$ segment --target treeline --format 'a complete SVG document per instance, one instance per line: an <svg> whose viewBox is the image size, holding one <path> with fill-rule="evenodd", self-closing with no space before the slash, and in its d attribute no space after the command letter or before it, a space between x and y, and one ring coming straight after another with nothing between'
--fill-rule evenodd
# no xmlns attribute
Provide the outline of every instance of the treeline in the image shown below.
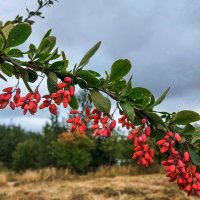
<svg viewBox="0 0 200 200"><path fill-rule="evenodd" d="M41 134L26 131L18 126L10 126L0 125L0 163L7 168L17 170L15 171L20 171L28 169L35 169L49 167L68 168L76 172L81 173L97 169L100 166L105 165L110 166L116 164L124 165L132 162L131 158L132 152L132 141L127 141L127 137L119 130L112 134L114 135L106 140L93 138L90 132L83 135L76 133L70 133L60 125L56 117L52 117L51 124L46 124Z"/></svg>

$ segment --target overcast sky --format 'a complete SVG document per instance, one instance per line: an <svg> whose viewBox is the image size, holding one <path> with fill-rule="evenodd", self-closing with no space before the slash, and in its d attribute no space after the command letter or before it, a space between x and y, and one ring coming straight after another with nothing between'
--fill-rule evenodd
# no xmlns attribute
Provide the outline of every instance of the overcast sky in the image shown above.
<svg viewBox="0 0 200 200"><path fill-rule="evenodd" d="M200 112L200 11L200 0L167 0L163 1L159 0L106 0L61 0L54 7L44 9L45 20L37 19L36 23L33 27L33 32L31 37L27 44L33 41L37 44L48 29L53 28L53 33L57 38L57 44L60 49L65 51L70 61L71 66L80 60L86 51L97 42L101 40L102 44L101 48L91 61L87 67L89 69L94 69L103 73L105 70L109 70L112 63L116 60L122 58L127 58L131 60L133 67L131 74L133 77L133 85L149 88L157 98L169 85L171 90L164 103L158 107L158 110L173 111L178 111L184 109L191 109ZM49 117L49 113L45 111L40 112L32 117L28 115L26 117L22 116L21 111L11 111L8 109L1 111L0 117L1 123L9 124L11 120L16 124L20 124L26 129L39 131ZM25 14L25 10L26 6L33 10L36 5L36 0L9 0L2 2L0 8L1 18L3 21L12 19L18 14ZM9 85L1 81L1 87ZM45 85L40 89L44 90ZM10 84L15 84L12 80Z"/></svg>

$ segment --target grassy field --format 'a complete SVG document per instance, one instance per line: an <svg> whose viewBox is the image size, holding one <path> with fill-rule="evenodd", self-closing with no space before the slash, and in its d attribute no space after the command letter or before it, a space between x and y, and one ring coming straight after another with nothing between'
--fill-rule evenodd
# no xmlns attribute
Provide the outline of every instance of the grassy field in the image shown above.
<svg viewBox="0 0 200 200"><path fill-rule="evenodd" d="M176 184L168 183L166 179L163 174L152 174L154 175L149 175L127 176L127 175L111 177L98 177L86 176L66 178L54 179L46 181L34 181L34 178L28 180L22 183L16 184L15 186L11 185L5 184L0 187L0 200L106 200L104 199L111 200L196 200L200 198L190 197L188 198L183 192L179 191Z"/></svg>

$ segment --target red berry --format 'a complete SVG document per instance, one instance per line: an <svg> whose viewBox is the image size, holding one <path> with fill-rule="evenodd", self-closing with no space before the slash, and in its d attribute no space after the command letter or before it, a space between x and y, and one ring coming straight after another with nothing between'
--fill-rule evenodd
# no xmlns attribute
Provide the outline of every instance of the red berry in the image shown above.
<svg viewBox="0 0 200 200"><path fill-rule="evenodd" d="M66 83L71 83L72 81L71 77L65 77L64 80Z"/></svg>
<svg viewBox="0 0 200 200"><path fill-rule="evenodd" d="M181 138L179 134L177 133L175 133L174 136L177 142L181 142Z"/></svg>

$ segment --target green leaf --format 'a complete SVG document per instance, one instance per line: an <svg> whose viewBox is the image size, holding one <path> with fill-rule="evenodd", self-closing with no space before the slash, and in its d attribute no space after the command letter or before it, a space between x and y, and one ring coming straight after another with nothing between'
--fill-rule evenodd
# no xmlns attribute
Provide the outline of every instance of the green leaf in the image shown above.
<svg viewBox="0 0 200 200"><path fill-rule="evenodd" d="M78 67L83 66L84 66L88 63L90 59L96 52L100 46L101 44L101 42L99 42L96 44L85 54L80 63L78 66Z"/></svg>
<svg viewBox="0 0 200 200"><path fill-rule="evenodd" d="M58 56L58 48L57 48L43 61L46 62L50 62L48 61L53 60L55 56Z"/></svg>
<svg viewBox="0 0 200 200"><path fill-rule="evenodd" d="M175 123L179 125L186 125L190 123L195 122L200 120L200 115L197 113L193 111L187 110L183 110L179 112L178 112L172 117L171 122Z"/></svg>
<svg viewBox="0 0 200 200"><path fill-rule="evenodd" d="M134 107L128 102L120 102L120 105L123 111L123 112L129 120L133 123L134 123L134 115L135 117Z"/></svg>
<svg viewBox="0 0 200 200"><path fill-rule="evenodd" d="M132 91L132 75L128 82L126 86L122 91L121 96L128 96Z"/></svg>
<svg viewBox="0 0 200 200"><path fill-rule="evenodd" d="M5 81L7 81L7 79L1 74L0 73L0 78L4 80Z"/></svg>
<svg viewBox="0 0 200 200"><path fill-rule="evenodd" d="M50 36L52 29L50 29L50 31L49 29L45 35L44 35L43 39L44 39Z"/></svg>
<svg viewBox="0 0 200 200"><path fill-rule="evenodd" d="M86 81L87 82L89 86L98 86L96 85L100 84L100 80L96 78L93 74L86 70L81 70L77 75L77 77L79 77Z"/></svg>
<svg viewBox="0 0 200 200"><path fill-rule="evenodd" d="M147 112L147 115L151 121L153 121L155 124L160 125L161 125L165 128L167 128L165 123L163 121L161 117L155 113L153 113L149 112L148 114Z"/></svg>
<svg viewBox="0 0 200 200"><path fill-rule="evenodd" d="M152 106L152 108L160 104L160 102L161 104L163 100L164 100L170 89L170 87L168 87L164 93L158 98Z"/></svg>
<svg viewBox="0 0 200 200"><path fill-rule="evenodd" d="M131 68L131 64L129 60L127 59L121 59L116 61L115 61L112 66L111 71L110 77L110 81L114 81L119 80L128 74Z"/></svg>
<svg viewBox="0 0 200 200"><path fill-rule="evenodd" d="M148 104L151 105L155 103L155 99L153 95L150 91L145 88L139 87L134 87L136 88L132 88L132 90L130 94L129 93L128 98L134 101L136 102L134 103L142 104L140 105L144 106L144 98L146 97L151 99L150 103Z"/></svg>
<svg viewBox="0 0 200 200"><path fill-rule="evenodd" d="M0 66L1 69L3 73L10 77L13 75L14 70L14 66L10 64L5 62L6 63L2 63Z"/></svg>
<svg viewBox="0 0 200 200"><path fill-rule="evenodd" d="M33 94L33 92L31 88L28 83L29 82L26 82L23 78L24 83L26 87L29 91L29 92Z"/></svg>
<svg viewBox="0 0 200 200"><path fill-rule="evenodd" d="M63 61L69 61L67 59L64 51L61 51L61 56L62 54Z"/></svg>
<svg viewBox="0 0 200 200"><path fill-rule="evenodd" d="M51 93L57 92L57 86L49 79L47 79L47 87L50 94L53 94Z"/></svg>
<svg viewBox="0 0 200 200"><path fill-rule="evenodd" d="M22 65L22 61L14 58L10 58L11 61L16 65L21 66Z"/></svg>
<svg viewBox="0 0 200 200"><path fill-rule="evenodd" d="M4 40L2 36L0 34L0 49L1 51L4 45Z"/></svg>
<svg viewBox="0 0 200 200"><path fill-rule="evenodd" d="M144 99L144 97L151 97L152 93L148 90L146 88L138 87L134 87L136 88L132 88L131 95L130 93L129 97L134 100L136 99L136 100L140 99Z"/></svg>
<svg viewBox="0 0 200 200"><path fill-rule="evenodd" d="M189 148L189 152L191 157L192 162L196 165L200 165L200 155L196 154L191 148Z"/></svg>
<svg viewBox="0 0 200 200"><path fill-rule="evenodd" d="M65 62L63 61L57 61L53 63L48 69L55 72L60 71L66 71L66 67L67 67Z"/></svg>
<svg viewBox="0 0 200 200"><path fill-rule="evenodd" d="M75 96L71 96L71 102L70 100L69 104L72 109L78 109L79 105L77 100Z"/></svg>
<svg viewBox="0 0 200 200"><path fill-rule="evenodd" d="M101 76L98 72L91 70L87 70L96 77L101 77Z"/></svg>
<svg viewBox="0 0 200 200"><path fill-rule="evenodd" d="M7 47L14 47L24 43L27 40L31 33L32 32L31 27L28 23L22 23L18 24L10 30L9 34L8 35L7 43Z"/></svg>
<svg viewBox="0 0 200 200"><path fill-rule="evenodd" d="M27 70L29 77L29 82L33 83L38 79L38 75L35 71L28 69Z"/></svg>
<svg viewBox="0 0 200 200"><path fill-rule="evenodd" d="M13 57L23 57L23 52L21 50L17 49L12 49L8 51L7 54L8 56Z"/></svg>
<svg viewBox="0 0 200 200"><path fill-rule="evenodd" d="M82 89L86 89L87 88L87 84L83 79L77 78L77 82L80 88Z"/></svg>
<svg viewBox="0 0 200 200"><path fill-rule="evenodd" d="M34 44L30 44L29 47L29 52L34 53L38 52L37 51L37 49L35 45Z"/></svg>
<svg viewBox="0 0 200 200"><path fill-rule="evenodd" d="M145 96L142 103L142 107L145 108L151 103L151 97L149 97Z"/></svg>
<svg viewBox="0 0 200 200"><path fill-rule="evenodd" d="M190 132L195 132L195 127L190 124L188 124L184 127L183 132L184 133L190 133L188 132L192 133Z"/></svg>
<svg viewBox="0 0 200 200"><path fill-rule="evenodd" d="M11 24L11 23L7 25L2 29L2 32L6 39L7 39L10 32L13 28L14 26L14 24Z"/></svg>
<svg viewBox="0 0 200 200"><path fill-rule="evenodd" d="M56 42L56 38L54 36L50 36L45 38L41 41L41 42L38 48L39 51L37 55L39 58L46 58L46 54L47 55L52 51L55 46Z"/></svg>
<svg viewBox="0 0 200 200"><path fill-rule="evenodd" d="M3 26L3 22L1 20L0 23L0 32Z"/></svg>
<svg viewBox="0 0 200 200"><path fill-rule="evenodd" d="M29 51L27 52L28 54L29 59L31 59L32 61L34 54L36 54L38 52L34 44L30 44L29 47Z"/></svg>
<svg viewBox="0 0 200 200"><path fill-rule="evenodd" d="M48 80L49 78L51 82L55 85L57 85L58 80L57 75L53 72L48 72L47 74Z"/></svg>
<svg viewBox="0 0 200 200"><path fill-rule="evenodd" d="M19 73L24 81L24 82L28 82L29 80L29 75L27 71L28 70L26 70L23 68L19 68ZM28 88L27 87L27 89L28 89Z"/></svg>
<svg viewBox="0 0 200 200"><path fill-rule="evenodd" d="M110 100L102 95L99 91L95 90L91 90L90 92L92 101L93 101L95 107L100 111L104 113L109 113L111 108L111 104Z"/></svg>

